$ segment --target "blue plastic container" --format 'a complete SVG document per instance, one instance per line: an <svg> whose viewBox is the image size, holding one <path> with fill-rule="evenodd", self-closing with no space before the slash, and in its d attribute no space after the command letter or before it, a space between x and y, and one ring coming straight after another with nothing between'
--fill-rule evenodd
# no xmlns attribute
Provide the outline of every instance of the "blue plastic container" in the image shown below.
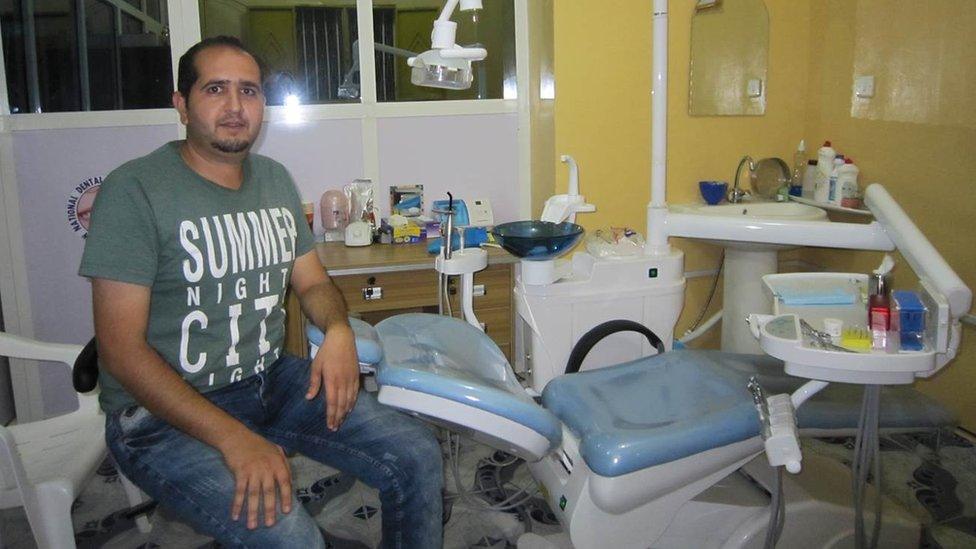
<svg viewBox="0 0 976 549"><path fill-rule="evenodd" d="M924 337L926 326L926 308L917 293L913 291L892 291L892 297L894 302L893 307L895 311L892 321L898 325L892 327L899 332L901 341L901 349L919 351L924 348Z"/></svg>
<svg viewBox="0 0 976 549"><path fill-rule="evenodd" d="M699 184L700 193L705 202L710 205L715 205L720 203L726 196L728 185L725 181L700 181Z"/></svg>

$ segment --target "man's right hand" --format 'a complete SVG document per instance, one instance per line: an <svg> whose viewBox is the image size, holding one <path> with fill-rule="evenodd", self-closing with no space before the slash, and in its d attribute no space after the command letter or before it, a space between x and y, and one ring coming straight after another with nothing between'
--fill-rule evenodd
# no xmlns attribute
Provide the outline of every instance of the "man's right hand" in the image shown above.
<svg viewBox="0 0 976 549"><path fill-rule="evenodd" d="M280 493L282 513L289 513L291 509L292 491L290 469L284 452L281 447L248 430L246 435L229 437L229 441L220 448L224 458L235 479L235 491L231 514L234 521L239 520L246 500L247 504L247 529L258 528L259 512L263 510L265 527L270 527L275 523L276 513L276 492Z"/></svg>

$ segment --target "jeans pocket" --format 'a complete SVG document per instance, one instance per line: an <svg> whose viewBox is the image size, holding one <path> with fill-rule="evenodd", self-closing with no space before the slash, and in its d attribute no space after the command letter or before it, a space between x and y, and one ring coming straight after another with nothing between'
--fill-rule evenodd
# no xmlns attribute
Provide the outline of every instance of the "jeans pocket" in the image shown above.
<svg viewBox="0 0 976 549"><path fill-rule="evenodd" d="M119 412L117 418L121 442L130 448L136 448L150 446L164 436L165 430L169 427L167 423L157 418L144 407L133 405Z"/></svg>

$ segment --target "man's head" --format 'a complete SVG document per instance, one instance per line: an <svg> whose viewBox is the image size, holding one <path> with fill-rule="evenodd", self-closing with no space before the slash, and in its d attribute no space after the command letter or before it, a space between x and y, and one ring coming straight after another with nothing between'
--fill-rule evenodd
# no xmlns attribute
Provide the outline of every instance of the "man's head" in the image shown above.
<svg viewBox="0 0 976 549"><path fill-rule="evenodd" d="M236 38L221 36L206 39L190 48L180 59L178 71L178 89L173 95L173 102L187 128L187 141L201 153L226 158L244 158L260 131L265 101L262 85L263 73L259 60Z"/></svg>

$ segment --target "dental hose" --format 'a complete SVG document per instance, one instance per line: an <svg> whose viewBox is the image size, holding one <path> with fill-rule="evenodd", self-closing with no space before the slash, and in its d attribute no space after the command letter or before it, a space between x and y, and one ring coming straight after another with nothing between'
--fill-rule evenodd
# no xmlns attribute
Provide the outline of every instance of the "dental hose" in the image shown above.
<svg viewBox="0 0 976 549"><path fill-rule="evenodd" d="M783 497L783 473L784 465L775 467L776 473L773 480L774 484L771 492L770 517L766 532L763 549L774 549L781 535L785 521L785 501Z"/></svg>
<svg viewBox="0 0 976 549"><path fill-rule="evenodd" d="M698 316L690 328L689 328L687 333L690 333L697 329L701 324L713 299L717 289L718 282L722 272L724 264L725 251L723 249L721 253L715 275L713 279L709 294Z"/></svg>
<svg viewBox="0 0 976 549"><path fill-rule="evenodd" d="M719 279L723 270L725 253L724 248L719 259L718 263L708 296L698 316L689 329L685 332L683 336L677 339L678 342L685 344L697 338L709 330L722 319L723 312L721 309L705 322L702 322L708 310L716 292Z"/></svg>
<svg viewBox="0 0 976 549"><path fill-rule="evenodd" d="M449 461L458 499L464 503L475 509L493 511L505 511L516 510L521 506L531 501L535 497L537 490L529 492L532 486L521 488L507 496L499 495L498 492L505 493L504 487L499 486L477 490L469 490L464 487L460 478L460 435L448 432ZM502 497L501 501L490 503L477 498L472 494L494 492L495 496Z"/></svg>
<svg viewBox="0 0 976 549"><path fill-rule="evenodd" d="M855 511L855 545L856 549L876 548L880 537L882 502L881 492L882 488L881 477L879 431L880 405L880 395L881 387L877 385L866 385L864 389L852 464L852 487ZM869 470L875 486L874 522L870 540L867 536L864 525L864 506Z"/></svg>

